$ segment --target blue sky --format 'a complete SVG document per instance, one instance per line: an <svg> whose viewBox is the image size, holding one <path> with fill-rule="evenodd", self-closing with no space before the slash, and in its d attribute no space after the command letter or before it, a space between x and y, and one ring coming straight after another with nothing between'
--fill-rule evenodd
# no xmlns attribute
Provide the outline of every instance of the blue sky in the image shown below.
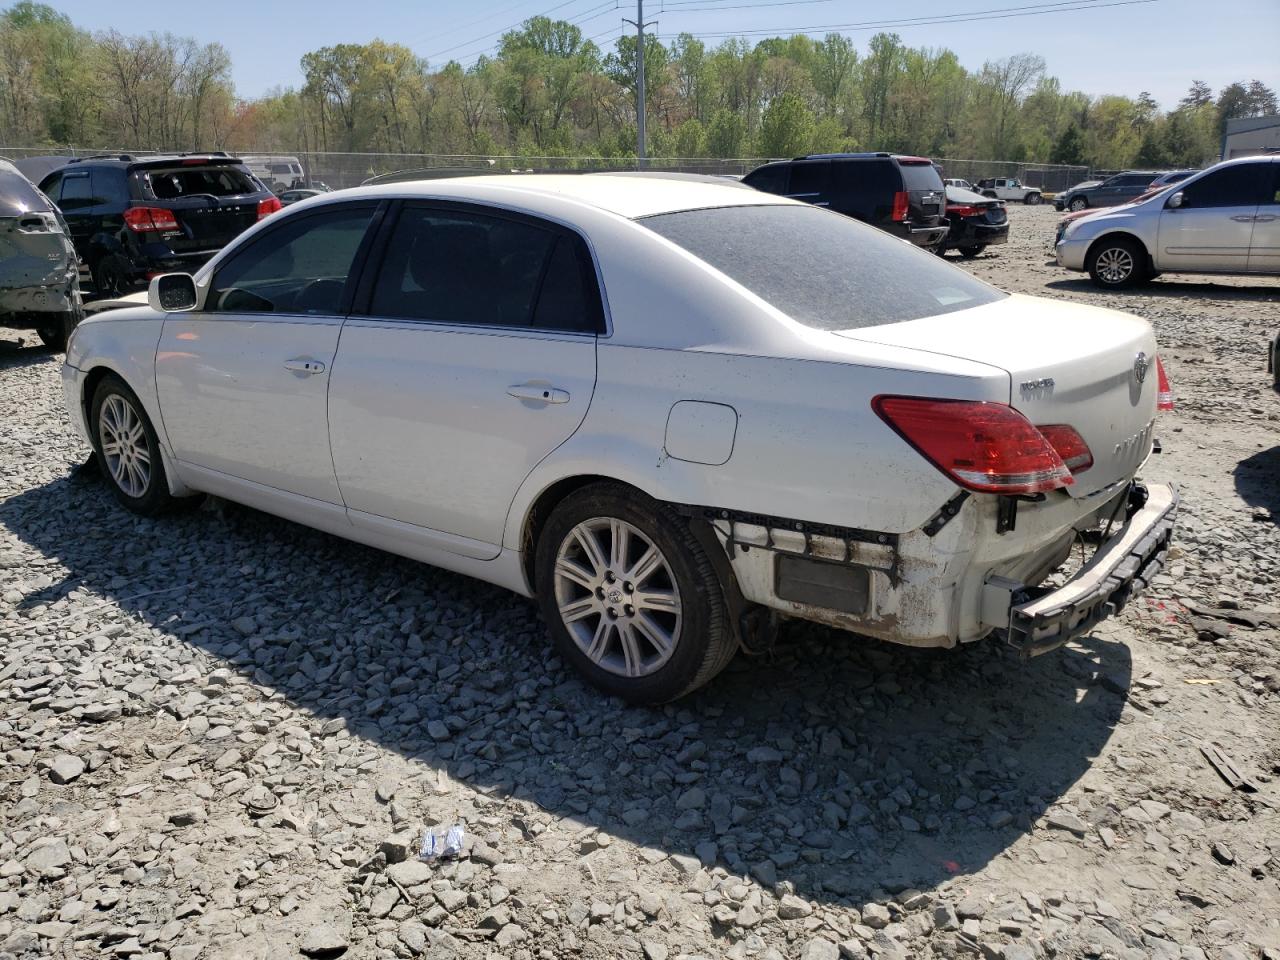
<svg viewBox="0 0 1280 960"><path fill-rule="evenodd" d="M116 29L127 34L166 31L222 43L232 54L236 87L241 96L257 97L276 87L300 84L299 58L309 50L342 42L363 42L378 37L408 45L436 65L455 57L465 64L496 43L501 30L542 12L580 22L583 31L609 50L625 16L635 18L635 0L310 0L305 2L131 0L128 4L86 0L53 0L51 5L69 15L77 25L94 30ZM941 25L906 25L893 28L911 46L950 46L967 68L979 68L983 61L1021 52L1039 53L1066 89L1133 95L1148 89L1165 107L1173 105L1194 79L1204 80L1216 90L1234 80L1258 79L1280 90L1280 0L1154 0L1100 9ZM646 0L646 19L657 19L659 34L763 30L784 34L815 26L934 16L1042 4L1048 0L916 0L912 3L874 4L852 0L788 0ZM864 49L872 30L848 30L860 49Z"/></svg>

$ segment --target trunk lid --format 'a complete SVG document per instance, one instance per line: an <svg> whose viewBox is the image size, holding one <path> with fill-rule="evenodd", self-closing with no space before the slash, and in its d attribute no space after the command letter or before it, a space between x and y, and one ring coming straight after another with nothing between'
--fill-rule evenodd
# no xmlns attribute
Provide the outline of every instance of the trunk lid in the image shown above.
<svg viewBox="0 0 1280 960"><path fill-rule="evenodd" d="M1013 294L1005 299L973 309L896 324L841 332L840 336L971 360L1003 368L1010 376L1009 403L1037 426L1065 424L1074 428L1088 444L1095 462L1066 489L1074 497L1085 497L1133 475L1150 452L1158 389L1155 363L1157 348L1153 331L1145 320L1116 311Z"/></svg>

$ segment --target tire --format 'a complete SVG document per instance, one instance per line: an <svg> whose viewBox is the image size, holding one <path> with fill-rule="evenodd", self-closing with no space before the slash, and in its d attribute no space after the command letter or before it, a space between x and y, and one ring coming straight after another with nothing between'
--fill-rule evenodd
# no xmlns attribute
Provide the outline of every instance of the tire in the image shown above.
<svg viewBox="0 0 1280 960"><path fill-rule="evenodd" d="M59 315L53 323L36 331L44 346L55 351L64 351L71 333L79 321L79 313L70 311Z"/></svg>
<svg viewBox="0 0 1280 960"><path fill-rule="evenodd" d="M111 299L129 293L132 286L128 262L118 254L105 254L94 263L91 271L94 284L96 299Z"/></svg>
<svg viewBox="0 0 1280 960"><path fill-rule="evenodd" d="M117 500L132 512L145 516L152 516L170 507L175 500L169 492L157 436L136 394L117 376L108 373L97 385L89 409L89 426L95 451L104 476Z"/></svg>
<svg viewBox="0 0 1280 960"><path fill-rule="evenodd" d="M958 248L962 256L966 258L973 258L978 256L986 249L986 245L973 245L971 246L963 246Z"/></svg>
<svg viewBox="0 0 1280 960"><path fill-rule="evenodd" d="M730 662L737 650L722 586L705 551L686 521L670 508L620 484L600 483L583 488L561 502L550 514L535 547L535 584L542 613L561 656L600 690L634 704L656 704L674 700L709 682ZM649 570L636 579L627 579L627 573L645 565ZM654 601L647 614L639 598L646 595ZM613 556L621 543L622 556Z"/></svg>
<svg viewBox="0 0 1280 960"><path fill-rule="evenodd" d="M1028 205L1039 205L1042 199L1040 193L1029 193L1024 199L1024 203Z"/></svg>
<svg viewBox="0 0 1280 960"><path fill-rule="evenodd" d="M1086 266L1095 285L1104 289L1126 289L1145 282L1148 278L1148 267L1146 250L1137 241L1127 237L1102 238L1091 248L1086 260Z"/></svg>
<svg viewBox="0 0 1280 960"><path fill-rule="evenodd" d="M996 192L991 190L986 190L981 194L985 197L993 199L998 199L998 196Z"/></svg>
<svg viewBox="0 0 1280 960"><path fill-rule="evenodd" d="M1077 212L1086 209L1089 205L1087 199L1083 197L1077 197L1072 199L1068 205L1068 209L1073 212Z"/></svg>

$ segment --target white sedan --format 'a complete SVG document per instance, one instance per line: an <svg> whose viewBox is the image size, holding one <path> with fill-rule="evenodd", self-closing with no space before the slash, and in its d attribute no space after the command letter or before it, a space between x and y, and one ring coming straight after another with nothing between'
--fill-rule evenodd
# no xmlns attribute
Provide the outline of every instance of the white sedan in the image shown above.
<svg viewBox="0 0 1280 960"><path fill-rule="evenodd" d="M997 634L1032 654L1084 633L1159 570L1171 536L1176 498L1171 488L1137 484L1166 387L1149 324L1120 312L1004 294L930 255L842 215L720 182L628 175L490 177L371 186L305 200L255 226L194 275L156 277L146 305L108 311L83 322L72 338L63 372L67 406L124 506L147 515L200 492L218 495L348 538L537 596L561 654L603 690L639 703L672 700L707 682L740 650L767 647L779 616L801 617L897 643L943 648ZM1052 590L1037 588L1090 532L1098 545L1089 564Z"/></svg>

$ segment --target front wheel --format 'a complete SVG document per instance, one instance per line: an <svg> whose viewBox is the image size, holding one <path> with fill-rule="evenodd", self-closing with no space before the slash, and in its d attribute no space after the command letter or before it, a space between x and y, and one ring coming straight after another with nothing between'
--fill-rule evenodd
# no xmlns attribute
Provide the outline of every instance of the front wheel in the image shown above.
<svg viewBox="0 0 1280 960"><path fill-rule="evenodd" d="M1137 241L1124 237L1100 240L1090 251L1086 265L1093 282L1104 289L1122 289L1137 285L1148 279L1148 272L1146 252Z"/></svg>
<svg viewBox="0 0 1280 960"><path fill-rule="evenodd" d="M1024 203L1028 205L1039 205L1041 201L1041 194L1037 193L1029 193L1024 199Z"/></svg>
<svg viewBox="0 0 1280 960"><path fill-rule="evenodd" d="M706 552L685 519L666 506L620 484L602 483L585 487L558 505L549 517L536 546L535 579L541 609L560 654L597 688L630 702L652 704L675 700L708 682L726 666L736 652L736 639L730 625L723 589Z"/></svg>
<svg viewBox="0 0 1280 960"><path fill-rule="evenodd" d="M1085 209L1088 207L1088 203L1086 199L1082 197L1075 198L1069 203L1068 208L1073 212L1077 212Z"/></svg>
<svg viewBox="0 0 1280 960"><path fill-rule="evenodd" d="M966 258L973 258L978 256L986 249L986 245L974 245L972 246L963 246L958 248L962 256Z"/></svg>
<svg viewBox="0 0 1280 960"><path fill-rule="evenodd" d="M171 505L173 498L169 492L157 436L138 398L120 378L108 374L97 385L90 405L89 420L94 447L103 472L117 500L131 511L150 517Z"/></svg>

